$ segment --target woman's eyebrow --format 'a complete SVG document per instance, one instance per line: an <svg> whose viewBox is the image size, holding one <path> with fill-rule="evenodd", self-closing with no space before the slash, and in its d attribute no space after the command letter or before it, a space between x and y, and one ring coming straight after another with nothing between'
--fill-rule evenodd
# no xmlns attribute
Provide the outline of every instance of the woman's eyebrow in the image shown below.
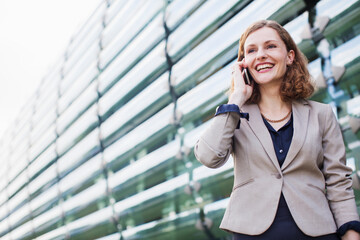
<svg viewBox="0 0 360 240"><path fill-rule="evenodd" d="M275 40L272 39L265 41L264 44L267 44L271 42L278 42L278 40ZM244 47L246 48L258 45L254 43L252 43Z"/></svg>
<svg viewBox="0 0 360 240"><path fill-rule="evenodd" d="M278 40L269 40L265 41L265 43L274 42L278 42Z"/></svg>

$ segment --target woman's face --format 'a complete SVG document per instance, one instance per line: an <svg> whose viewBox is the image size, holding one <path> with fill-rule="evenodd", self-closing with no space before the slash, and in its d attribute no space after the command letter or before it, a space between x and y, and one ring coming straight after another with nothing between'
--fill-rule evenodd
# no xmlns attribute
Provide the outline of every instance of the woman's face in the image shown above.
<svg viewBox="0 0 360 240"><path fill-rule="evenodd" d="M268 27L264 27L255 31L248 36L244 44L244 50L245 60L251 73L255 80L259 85L274 84L280 84L285 74L286 70L286 65L291 64L294 58L294 50L287 51L285 44L282 40L278 34L274 29Z"/></svg>

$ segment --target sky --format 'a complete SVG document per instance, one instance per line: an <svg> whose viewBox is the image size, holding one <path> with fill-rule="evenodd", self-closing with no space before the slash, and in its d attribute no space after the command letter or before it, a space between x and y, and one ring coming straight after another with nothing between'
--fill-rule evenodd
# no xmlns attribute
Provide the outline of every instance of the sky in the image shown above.
<svg viewBox="0 0 360 240"><path fill-rule="evenodd" d="M27 102L35 93L42 79L49 71L65 52L67 46L71 38L87 20L103 0L18 0L14 1L4 0L0 0L0 139L11 125Z"/></svg>

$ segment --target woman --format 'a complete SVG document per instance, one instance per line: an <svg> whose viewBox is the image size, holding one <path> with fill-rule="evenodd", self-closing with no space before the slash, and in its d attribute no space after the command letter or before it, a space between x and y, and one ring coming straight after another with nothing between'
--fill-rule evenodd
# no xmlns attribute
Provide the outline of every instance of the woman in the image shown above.
<svg viewBox="0 0 360 240"><path fill-rule="evenodd" d="M233 69L232 83L228 103L218 107L214 120L210 128L204 132L195 147L195 155L201 163L211 168L221 167L232 153L234 161L234 187L225 213L220 228L232 232L235 239L297 239L340 239L359 239L360 224L354 199L350 175L353 171L345 165L345 149L340 129L330 106L312 101L306 100L314 91L306 66L306 60L286 30L274 21L263 20L250 25L240 38L238 60ZM245 84L243 74L244 67L248 69L254 80L250 85Z"/></svg>

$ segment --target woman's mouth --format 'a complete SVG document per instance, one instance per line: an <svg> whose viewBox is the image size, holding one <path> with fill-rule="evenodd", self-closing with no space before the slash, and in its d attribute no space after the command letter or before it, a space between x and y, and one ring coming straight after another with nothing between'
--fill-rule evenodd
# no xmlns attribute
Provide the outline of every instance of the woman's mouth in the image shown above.
<svg viewBox="0 0 360 240"><path fill-rule="evenodd" d="M273 68L274 64L266 63L264 64L260 64L256 66L256 71L259 72L264 72L262 71L268 70L272 68Z"/></svg>

